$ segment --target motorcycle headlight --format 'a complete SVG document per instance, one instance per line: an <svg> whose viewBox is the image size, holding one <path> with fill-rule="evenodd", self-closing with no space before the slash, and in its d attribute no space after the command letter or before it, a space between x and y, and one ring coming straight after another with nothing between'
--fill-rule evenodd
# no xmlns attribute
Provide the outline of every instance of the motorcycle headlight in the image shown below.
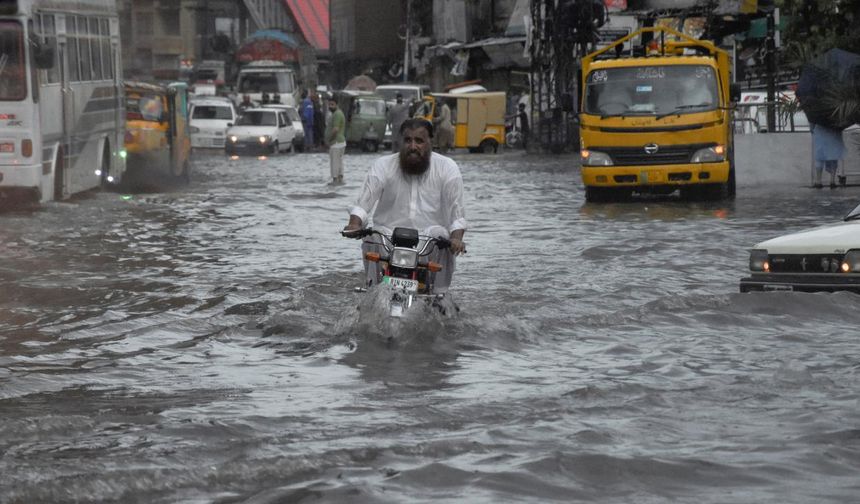
<svg viewBox="0 0 860 504"><path fill-rule="evenodd" d="M849 250L845 255L841 264L840 270L845 273L860 273L860 250Z"/></svg>
<svg viewBox="0 0 860 504"><path fill-rule="evenodd" d="M583 149L581 152L581 164L584 166L613 166L614 164L610 156L606 153L598 151Z"/></svg>
<svg viewBox="0 0 860 504"><path fill-rule="evenodd" d="M418 261L418 254L416 250L401 248L395 248L391 255L389 262L391 266L402 268L416 268Z"/></svg>
<svg viewBox="0 0 860 504"><path fill-rule="evenodd" d="M770 272L770 266L768 258L768 251L764 249L753 249L750 254L749 263L749 268L751 271L762 272Z"/></svg>
<svg viewBox="0 0 860 504"><path fill-rule="evenodd" d="M692 157L691 163L704 163L721 162L725 160L726 148L722 145L717 145L715 146L701 149L695 152Z"/></svg>
<svg viewBox="0 0 860 504"><path fill-rule="evenodd" d="M271 139L271 137L267 135L264 135L259 137L259 141L261 144L265 144L269 142Z"/></svg>

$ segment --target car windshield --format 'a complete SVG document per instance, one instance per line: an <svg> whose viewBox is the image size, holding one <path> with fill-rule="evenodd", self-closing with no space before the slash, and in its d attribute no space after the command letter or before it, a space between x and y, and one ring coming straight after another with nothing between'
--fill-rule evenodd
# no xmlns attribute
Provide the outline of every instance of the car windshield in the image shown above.
<svg viewBox="0 0 860 504"><path fill-rule="evenodd" d="M288 117L291 122L301 121L301 119L299 115L297 110L291 107L286 109L286 112Z"/></svg>
<svg viewBox="0 0 860 504"><path fill-rule="evenodd" d="M386 114L386 105L384 101L376 99L372 100L364 99L358 99L356 106L356 111L362 115L371 116L380 116L384 117Z"/></svg>
<svg viewBox="0 0 860 504"><path fill-rule="evenodd" d="M398 92L402 95L404 102L408 103L418 99L418 91L415 89L389 88L377 88L375 92L387 101L396 101L396 96Z"/></svg>
<svg viewBox="0 0 860 504"><path fill-rule="evenodd" d="M860 205L856 206L851 212L848 213L844 219L845 221L856 220L860 220Z"/></svg>
<svg viewBox="0 0 860 504"><path fill-rule="evenodd" d="M718 104L718 88L715 72L711 67L704 65L664 65L652 66L598 69L592 72L587 77L586 86L585 113L603 116L646 115L668 115L678 113L692 113L715 109Z"/></svg>
<svg viewBox="0 0 860 504"><path fill-rule="evenodd" d="M21 25L18 21L4 20L0 22L0 101L21 101L27 97L26 72L24 61L23 31Z"/></svg>
<svg viewBox="0 0 860 504"><path fill-rule="evenodd" d="M260 111L247 111L242 114L237 121L236 125L253 126L277 126L277 113L273 111L272 112Z"/></svg>
<svg viewBox="0 0 860 504"><path fill-rule="evenodd" d="M152 121L157 122L162 120L162 114L164 109L162 100L160 96L152 95L145 95L133 93L127 93L126 104L126 118L130 120L135 120Z"/></svg>
<svg viewBox="0 0 860 504"><path fill-rule="evenodd" d="M207 120L205 119L222 120L231 120L233 119L231 107L227 106L205 105L195 105L192 109L192 119L200 119Z"/></svg>
<svg viewBox="0 0 860 504"><path fill-rule="evenodd" d="M241 74L239 80L239 93L274 93L287 94L293 91L289 73L284 72L255 72Z"/></svg>

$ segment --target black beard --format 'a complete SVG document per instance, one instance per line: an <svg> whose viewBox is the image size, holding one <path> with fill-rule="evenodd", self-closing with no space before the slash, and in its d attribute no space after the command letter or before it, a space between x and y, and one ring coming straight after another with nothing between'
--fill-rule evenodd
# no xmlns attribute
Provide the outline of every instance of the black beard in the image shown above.
<svg viewBox="0 0 860 504"><path fill-rule="evenodd" d="M421 175L427 171L430 164L430 157L429 152L426 156L419 153L418 158L410 157L409 155L409 151L401 150L399 157L401 170L408 175Z"/></svg>

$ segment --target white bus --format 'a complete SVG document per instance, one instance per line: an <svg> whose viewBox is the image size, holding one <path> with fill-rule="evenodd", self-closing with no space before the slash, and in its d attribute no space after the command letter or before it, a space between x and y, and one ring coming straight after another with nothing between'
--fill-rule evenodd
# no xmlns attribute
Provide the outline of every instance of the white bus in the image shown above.
<svg viewBox="0 0 860 504"><path fill-rule="evenodd" d="M124 104L120 56L119 25L115 0L0 0L0 195L20 194L41 202L64 199L76 193L119 181L125 171L124 130Z"/></svg>

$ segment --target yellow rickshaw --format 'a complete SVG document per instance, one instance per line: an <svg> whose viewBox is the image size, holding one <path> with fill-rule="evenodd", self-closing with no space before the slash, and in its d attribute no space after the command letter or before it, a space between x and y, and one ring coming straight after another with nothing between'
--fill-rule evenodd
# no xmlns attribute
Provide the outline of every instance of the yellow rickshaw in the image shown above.
<svg viewBox="0 0 860 504"><path fill-rule="evenodd" d="M165 182L180 181L186 183L190 180L191 172L190 155L191 151L190 132L187 115L188 89L185 83L172 83L166 86L127 81L125 85L126 103L126 124L125 147L128 154L127 167L132 177L132 183L150 185Z"/></svg>
<svg viewBox="0 0 860 504"><path fill-rule="evenodd" d="M451 111L451 121L454 128L454 148L466 147L472 152L496 153L501 145L505 144L505 126L506 92L477 92L475 93L433 93L424 98L422 116L431 122L434 117L438 117L442 102L447 103Z"/></svg>

